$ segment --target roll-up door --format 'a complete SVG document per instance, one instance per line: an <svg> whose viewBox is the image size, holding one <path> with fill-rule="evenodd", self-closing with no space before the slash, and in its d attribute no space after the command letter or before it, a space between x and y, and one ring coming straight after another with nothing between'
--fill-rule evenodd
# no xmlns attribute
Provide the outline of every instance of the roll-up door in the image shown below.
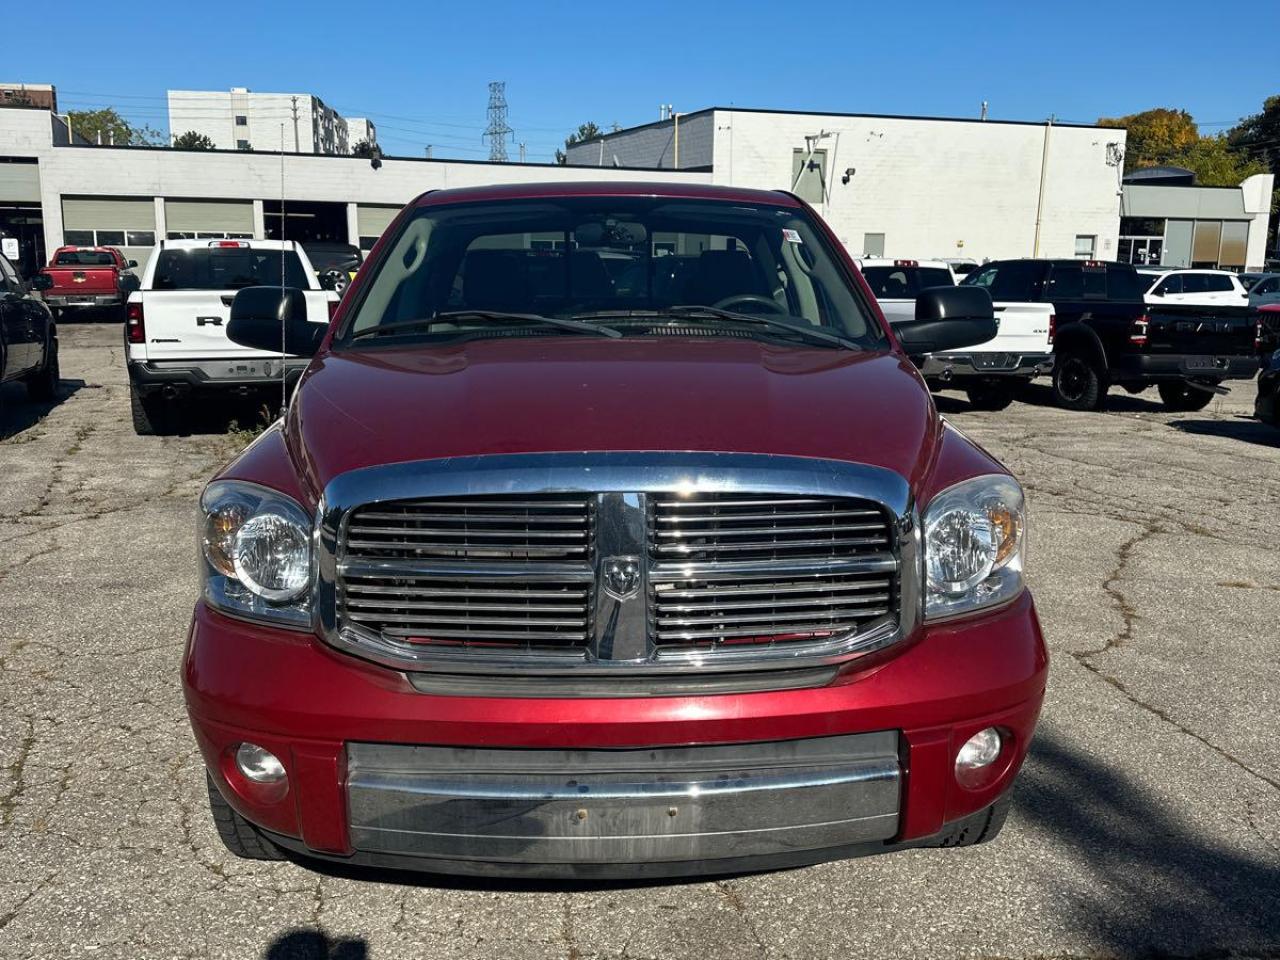
<svg viewBox="0 0 1280 960"><path fill-rule="evenodd" d="M171 236L177 234L190 239L196 239L201 234L241 234L252 236L254 230L253 201L166 200L165 207L166 231Z"/></svg>
<svg viewBox="0 0 1280 960"><path fill-rule="evenodd" d="M155 211L153 198L106 198L64 197L62 202L63 216L63 243L67 245L118 247L126 258L136 260L141 268L145 266L155 244Z"/></svg>
<svg viewBox="0 0 1280 960"><path fill-rule="evenodd" d="M358 205L357 210L357 220L360 248L366 252L372 249L373 245L394 219L402 208L397 206Z"/></svg>
<svg viewBox="0 0 1280 960"><path fill-rule="evenodd" d="M0 202L28 202L37 203L41 202L40 182L37 162L30 163L14 161L16 162L0 162Z"/></svg>

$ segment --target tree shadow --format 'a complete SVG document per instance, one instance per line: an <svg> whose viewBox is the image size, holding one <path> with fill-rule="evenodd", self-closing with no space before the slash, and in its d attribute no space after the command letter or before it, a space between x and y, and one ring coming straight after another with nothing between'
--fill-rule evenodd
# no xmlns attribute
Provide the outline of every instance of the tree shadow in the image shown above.
<svg viewBox="0 0 1280 960"><path fill-rule="evenodd" d="M362 938L332 938L318 930L303 929L290 931L276 938L268 947L263 955L263 960L369 960L368 942Z"/></svg>
<svg viewBox="0 0 1280 960"><path fill-rule="evenodd" d="M1015 813L1024 822L1084 860L1090 875L1088 884L1062 884L1059 904L1069 926L1088 932L1125 957L1280 955L1280 851L1258 856L1220 844L1116 768L1090 756L1051 728L1042 724L1021 782ZM1256 835L1260 848L1273 846L1263 837ZM1224 811L1204 810L1207 817Z"/></svg>
<svg viewBox="0 0 1280 960"><path fill-rule="evenodd" d="M25 386L19 383L0 384L0 440L9 439L32 427L48 416L52 410L86 386L84 379L71 379L63 378L60 382L57 397L52 401L33 401L28 398Z"/></svg>
<svg viewBox="0 0 1280 960"><path fill-rule="evenodd" d="M1240 416L1229 420L1179 420L1170 422L1169 426L1190 434L1226 438L1272 448L1280 448L1280 429L1247 417Z"/></svg>

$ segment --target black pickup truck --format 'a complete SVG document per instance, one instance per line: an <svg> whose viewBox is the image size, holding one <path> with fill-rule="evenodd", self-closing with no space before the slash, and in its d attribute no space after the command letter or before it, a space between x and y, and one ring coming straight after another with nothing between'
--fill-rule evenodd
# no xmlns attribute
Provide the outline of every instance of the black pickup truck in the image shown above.
<svg viewBox="0 0 1280 960"><path fill-rule="evenodd" d="M1103 407L1108 388L1114 384L1134 393L1155 385L1167 409L1188 412L1204 408L1227 379L1251 379L1259 370L1257 314L1247 307L1211 307L1145 304L1141 283L1132 265L1105 261L1022 259L989 262L968 275L962 283L987 287L999 313L1011 303L1052 302L1055 312L1053 391L1058 404L1072 410L1095 410Z"/></svg>

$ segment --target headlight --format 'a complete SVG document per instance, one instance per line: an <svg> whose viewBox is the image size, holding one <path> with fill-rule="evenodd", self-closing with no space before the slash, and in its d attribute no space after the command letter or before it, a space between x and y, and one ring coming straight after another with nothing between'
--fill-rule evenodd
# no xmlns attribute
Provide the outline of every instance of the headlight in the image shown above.
<svg viewBox="0 0 1280 960"><path fill-rule="evenodd" d="M935 497L924 512L923 527L926 582L926 619L939 619L1002 603L1017 596L1023 587L1023 558L1025 539L1025 513L1023 493L1018 483L1008 476L982 476L953 486Z"/></svg>
<svg viewBox="0 0 1280 960"><path fill-rule="evenodd" d="M306 512L294 500L266 488L240 481L218 481L207 487L202 497L201 542L205 600L213 606L237 615L293 626L308 626L310 622L309 596L313 578L312 523Z"/></svg>

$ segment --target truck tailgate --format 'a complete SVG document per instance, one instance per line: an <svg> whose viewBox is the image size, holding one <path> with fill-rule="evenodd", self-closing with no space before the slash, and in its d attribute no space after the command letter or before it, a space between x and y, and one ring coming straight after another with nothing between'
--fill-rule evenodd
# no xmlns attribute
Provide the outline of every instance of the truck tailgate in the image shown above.
<svg viewBox="0 0 1280 960"><path fill-rule="evenodd" d="M235 344L227 338L226 331L235 290L149 290L142 293L148 359L155 360L242 358L277 356L274 352L257 351ZM307 290L305 294L309 319L327 324L329 313L327 292Z"/></svg>
<svg viewBox="0 0 1280 960"><path fill-rule="evenodd" d="M1185 308L1170 305L1148 313L1146 353L1157 355L1177 355L1213 357L1250 355L1254 353L1258 315L1246 307L1224 307L1210 308L1189 306Z"/></svg>
<svg viewBox="0 0 1280 960"><path fill-rule="evenodd" d="M53 286L48 292L60 296L96 296L116 293L118 289L117 273L114 267L72 266L45 267L43 271L52 278Z"/></svg>

